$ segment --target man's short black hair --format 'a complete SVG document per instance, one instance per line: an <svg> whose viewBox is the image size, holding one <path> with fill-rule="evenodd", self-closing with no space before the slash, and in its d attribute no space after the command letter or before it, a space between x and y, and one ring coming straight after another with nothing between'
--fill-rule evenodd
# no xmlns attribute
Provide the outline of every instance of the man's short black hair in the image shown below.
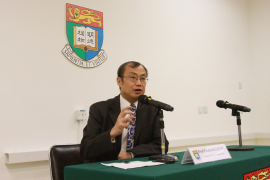
<svg viewBox="0 0 270 180"><path fill-rule="evenodd" d="M148 77L148 72L144 65L141 64L141 63L134 61L130 61L128 62L127 62L121 65L118 69L117 73L118 77L122 77L124 74L126 66L130 66L131 68L135 68L141 65L142 66L143 66L146 72L146 76Z"/></svg>

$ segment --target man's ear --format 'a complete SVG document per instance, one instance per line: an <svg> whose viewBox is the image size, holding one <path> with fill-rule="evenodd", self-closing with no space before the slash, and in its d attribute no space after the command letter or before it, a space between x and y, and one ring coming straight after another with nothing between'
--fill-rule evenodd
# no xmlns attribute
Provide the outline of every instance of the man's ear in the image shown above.
<svg viewBox="0 0 270 180"><path fill-rule="evenodd" d="M117 77L116 81L117 81L118 86L121 87L122 85L122 78L121 77Z"/></svg>

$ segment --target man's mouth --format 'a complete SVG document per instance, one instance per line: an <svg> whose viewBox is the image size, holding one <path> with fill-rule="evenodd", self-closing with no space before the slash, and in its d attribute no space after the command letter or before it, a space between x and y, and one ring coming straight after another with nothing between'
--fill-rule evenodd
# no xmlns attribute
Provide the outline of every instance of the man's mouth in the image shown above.
<svg viewBox="0 0 270 180"><path fill-rule="evenodd" d="M142 92L142 90L140 89L135 89L135 92L138 93Z"/></svg>

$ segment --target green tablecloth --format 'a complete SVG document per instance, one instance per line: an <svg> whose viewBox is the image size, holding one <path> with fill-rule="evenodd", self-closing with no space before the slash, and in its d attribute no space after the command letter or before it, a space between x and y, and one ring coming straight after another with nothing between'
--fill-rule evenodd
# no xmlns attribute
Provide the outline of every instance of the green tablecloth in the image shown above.
<svg viewBox="0 0 270 180"><path fill-rule="evenodd" d="M131 169L126 170L113 167L104 166L100 163L93 163L78 165L70 166L66 166L64 170L64 174L65 180L135 180L197 180L242 180L244 175L244 174L260 169L270 166L270 146L253 146L255 149L252 151L229 151L233 159L230 159L213 162L196 165L192 164L186 164L182 165L181 162L184 152L172 153L179 155L179 162L172 164L167 164L156 166ZM134 158L129 161L148 161L148 157L141 158ZM120 162L117 160L115 161L109 161L104 163Z"/></svg>

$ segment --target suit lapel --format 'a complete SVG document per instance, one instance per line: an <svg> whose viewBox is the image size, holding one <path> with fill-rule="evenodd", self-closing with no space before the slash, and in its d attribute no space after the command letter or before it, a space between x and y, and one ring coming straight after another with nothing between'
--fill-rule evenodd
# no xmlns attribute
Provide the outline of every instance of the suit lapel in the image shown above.
<svg viewBox="0 0 270 180"><path fill-rule="evenodd" d="M120 109L120 95L119 95L117 96L113 99L112 105L111 103L110 108L111 108L109 114L110 118L113 123L112 129L115 124L119 115L121 110ZM121 149L122 139L122 134L121 134L115 138L117 143L116 144L117 149Z"/></svg>
<svg viewBox="0 0 270 180"><path fill-rule="evenodd" d="M138 105L136 115L136 125L135 132L134 145L135 145L139 136L139 135L144 123L146 122L144 121L146 120L142 119L146 117L147 110L147 106L146 105L139 102L138 101Z"/></svg>
<svg viewBox="0 0 270 180"><path fill-rule="evenodd" d="M121 110L120 109L120 95L116 96L113 100L112 104L110 106L111 109L109 115L113 123L114 124L115 124L119 115Z"/></svg>

